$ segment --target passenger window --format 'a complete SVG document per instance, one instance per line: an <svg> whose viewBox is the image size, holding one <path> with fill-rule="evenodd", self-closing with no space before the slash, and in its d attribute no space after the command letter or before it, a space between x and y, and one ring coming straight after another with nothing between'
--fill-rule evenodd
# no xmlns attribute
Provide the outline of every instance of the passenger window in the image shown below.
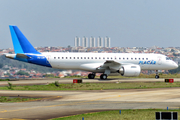
<svg viewBox="0 0 180 120"><path fill-rule="evenodd" d="M112 56L111 59L113 59Z"/></svg>
<svg viewBox="0 0 180 120"><path fill-rule="evenodd" d="M144 60L144 58L141 59Z"/></svg>
<svg viewBox="0 0 180 120"><path fill-rule="evenodd" d="M75 60L75 57L74 58Z"/></svg>
<svg viewBox="0 0 180 120"><path fill-rule="evenodd" d="M148 60L148 58L145 59Z"/></svg>
<svg viewBox="0 0 180 120"><path fill-rule="evenodd" d="M115 58L116 60L116 57Z"/></svg>
<svg viewBox="0 0 180 120"><path fill-rule="evenodd" d="M105 57L102 58L105 59Z"/></svg>
<svg viewBox="0 0 180 120"><path fill-rule="evenodd" d="M56 57L53 58L56 59Z"/></svg>
<svg viewBox="0 0 180 120"><path fill-rule="evenodd" d="M61 58L64 59L64 57Z"/></svg>
<svg viewBox="0 0 180 120"><path fill-rule="evenodd" d="M119 60L121 59L120 57Z"/></svg>
<svg viewBox="0 0 180 120"><path fill-rule="evenodd" d="M140 58L139 59L140 61Z"/></svg>
<svg viewBox="0 0 180 120"><path fill-rule="evenodd" d="M80 58L83 59L83 57Z"/></svg>
<svg viewBox="0 0 180 120"><path fill-rule="evenodd" d="M76 58L79 59L79 57Z"/></svg>
<svg viewBox="0 0 180 120"><path fill-rule="evenodd" d="M109 59L109 57L106 58Z"/></svg>
<svg viewBox="0 0 180 120"><path fill-rule="evenodd" d="M83 58L86 59L86 57Z"/></svg>
<svg viewBox="0 0 180 120"><path fill-rule="evenodd" d="M68 59L68 57L65 58Z"/></svg>
<svg viewBox="0 0 180 120"><path fill-rule="evenodd" d="M123 60L125 59L124 57Z"/></svg>
<svg viewBox="0 0 180 120"><path fill-rule="evenodd" d="M133 58L130 59L133 60Z"/></svg>
<svg viewBox="0 0 180 120"><path fill-rule="evenodd" d="M128 58L127 59L128 61Z"/></svg>
<svg viewBox="0 0 180 120"><path fill-rule="evenodd" d="M88 58L89 60L89 57Z"/></svg>
<svg viewBox="0 0 180 120"><path fill-rule="evenodd" d="M97 59L97 57L94 58Z"/></svg>
<svg viewBox="0 0 180 120"><path fill-rule="evenodd" d="M93 59L93 57L90 58Z"/></svg>
<svg viewBox="0 0 180 120"><path fill-rule="evenodd" d="M137 60L137 58L134 59Z"/></svg>
<svg viewBox="0 0 180 120"><path fill-rule="evenodd" d="M98 58L101 59L101 57Z"/></svg>
<svg viewBox="0 0 180 120"><path fill-rule="evenodd" d="M70 58L71 60L71 57Z"/></svg>

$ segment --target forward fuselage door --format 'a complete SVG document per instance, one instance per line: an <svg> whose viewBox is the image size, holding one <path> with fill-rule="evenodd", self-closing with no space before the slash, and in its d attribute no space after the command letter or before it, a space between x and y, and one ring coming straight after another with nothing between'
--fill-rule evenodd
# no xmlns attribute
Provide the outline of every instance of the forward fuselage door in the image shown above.
<svg viewBox="0 0 180 120"><path fill-rule="evenodd" d="M162 63L162 57L160 56L158 56L158 62L157 60L158 65L161 65Z"/></svg>
<svg viewBox="0 0 180 120"><path fill-rule="evenodd" d="M46 55L46 59L47 57L46 62L48 64L50 64L51 56L52 55Z"/></svg>

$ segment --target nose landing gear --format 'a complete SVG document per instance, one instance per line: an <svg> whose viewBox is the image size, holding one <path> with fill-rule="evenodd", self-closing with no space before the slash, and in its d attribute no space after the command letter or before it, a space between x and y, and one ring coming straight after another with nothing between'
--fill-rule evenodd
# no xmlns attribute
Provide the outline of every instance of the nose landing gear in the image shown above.
<svg viewBox="0 0 180 120"><path fill-rule="evenodd" d="M156 74L155 78L158 79L159 79L158 69L157 71L156 69Z"/></svg>

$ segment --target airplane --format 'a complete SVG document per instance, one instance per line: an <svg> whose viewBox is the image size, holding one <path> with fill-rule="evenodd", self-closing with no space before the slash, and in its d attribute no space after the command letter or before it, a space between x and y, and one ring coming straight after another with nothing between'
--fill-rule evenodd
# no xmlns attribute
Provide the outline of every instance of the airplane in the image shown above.
<svg viewBox="0 0 180 120"><path fill-rule="evenodd" d="M168 57L162 54L144 53L136 54L138 53L92 53L86 52L88 53L60 52L43 52L41 53L37 51L19 29L17 26L9 25L11 35L14 48L15 54L6 54L6 57L12 59L39 65L53 68L62 69L80 70L92 72L88 76L89 79L94 79L97 72L98 73L103 73L100 75L100 79L105 80L106 80L109 75L113 73L118 73L123 76L128 77L138 76L141 72L141 70L155 70L156 72L155 78L158 79L159 77L158 70L168 70L177 68L178 66L175 62Z"/></svg>

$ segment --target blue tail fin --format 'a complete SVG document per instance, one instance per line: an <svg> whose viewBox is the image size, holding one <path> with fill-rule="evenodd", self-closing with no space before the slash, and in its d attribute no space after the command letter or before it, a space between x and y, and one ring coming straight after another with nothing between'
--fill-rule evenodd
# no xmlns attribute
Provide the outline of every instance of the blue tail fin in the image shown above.
<svg viewBox="0 0 180 120"><path fill-rule="evenodd" d="M28 53L41 54L35 50L35 49L23 34L19 29L17 26L15 26L9 25L10 30L13 43L15 53L17 54L18 53Z"/></svg>

